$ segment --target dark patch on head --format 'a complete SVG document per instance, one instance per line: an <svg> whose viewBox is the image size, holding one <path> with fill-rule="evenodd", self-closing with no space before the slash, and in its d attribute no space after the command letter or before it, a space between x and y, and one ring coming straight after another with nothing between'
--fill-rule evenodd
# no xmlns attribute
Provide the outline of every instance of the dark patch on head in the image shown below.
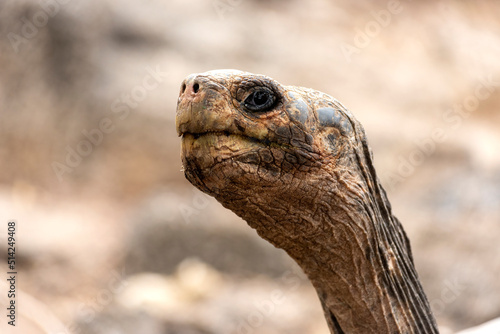
<svg viewBox="0 0 500 334"><path fill-rule="evenodd" d="M333 108L326 107L324 108L320 108L316 110L318 117L319 122L321 126L328 127L334 127L338 126L341 120L341 117L337 110Z"/></svg>
<svg viewBox="0 0 500 334"><path fill-rule="evenodd" d="M295 100L291 102L287 105L286 109L291 119L296 121L304 125L306 122L308 118L309 114L309 109L307 104L303 101L299 99L300 100Z"/></svg>
<svg viewBox="0 0 500 334"><path fill-rule="evenodd" d="M290 128L287 126L281 126L276 129L276 135L280 137L287 138L285 139L290 139L291 135Z"/></svg>
<svg viewBox="0 0 500 334"><path fill-rule="evenodd" d="M235 122L235 125L239 131L243 132L245 131L245 127L242 125L240 121L236 119L234 122Z"/></svg>

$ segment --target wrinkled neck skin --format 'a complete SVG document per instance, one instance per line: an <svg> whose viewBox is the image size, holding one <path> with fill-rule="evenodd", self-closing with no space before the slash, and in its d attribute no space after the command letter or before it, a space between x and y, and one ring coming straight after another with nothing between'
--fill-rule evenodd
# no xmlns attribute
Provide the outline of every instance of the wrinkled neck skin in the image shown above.
<svg viewBox="0 0 500 334"><path fill-rule="evenodd" d="M325 176L313 187L304 192L300 190L301 182L291 182L287 190L279 190L275 193L246 191L230 189L216 197L225 206L240 216L264 238L277 247L284 249L302 268L313 284L321 301L331 333L438 333L437 328L426 297L417 277L408 240L399 222L392 214L383 190L377 185L376 190L371 189L354 174L347 171L338 171ZM339 185L332 188L332 184Z"/></svg>

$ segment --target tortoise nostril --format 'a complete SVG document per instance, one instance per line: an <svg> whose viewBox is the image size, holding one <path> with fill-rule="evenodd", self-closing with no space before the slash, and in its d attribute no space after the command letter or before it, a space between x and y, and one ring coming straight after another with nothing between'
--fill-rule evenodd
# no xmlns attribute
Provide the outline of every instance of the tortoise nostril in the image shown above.
<svg viewBox="0 0 500 334"><path fill-rule="evenodd" d="M196 93L198 92L199 88L199 84L197 83L196 82L193 86L193 92Z"/></svg>
<svg viewBox="0 0 500 334"><path fill-rule="evenodd" d="M184 83L183 82L181 89L181 94L183 94L186 88L186 84Z"/></svg>

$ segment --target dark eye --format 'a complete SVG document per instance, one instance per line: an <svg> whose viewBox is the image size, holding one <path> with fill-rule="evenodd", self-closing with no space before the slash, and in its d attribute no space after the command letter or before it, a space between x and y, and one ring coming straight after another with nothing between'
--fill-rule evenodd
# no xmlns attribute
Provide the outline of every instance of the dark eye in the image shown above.
<svg viewBox="0 0 500 334"><path fill-rule="evenodd" d="M273 93L266 89L260 89L253 92L245 99L243 103L246 108L252 111L261 112L268 111L274 104L275 98Z"/></svg>

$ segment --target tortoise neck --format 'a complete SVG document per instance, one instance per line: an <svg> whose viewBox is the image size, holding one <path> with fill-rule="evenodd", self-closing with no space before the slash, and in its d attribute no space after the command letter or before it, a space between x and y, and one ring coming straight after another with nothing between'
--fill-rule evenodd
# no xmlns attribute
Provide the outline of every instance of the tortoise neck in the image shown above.
<svg viewBox="0 0 500 334"><path fill-rule="evenodd" d="M255 228L260 236L286 251L301 267L308 276L316 290L321 301L331 333L438 333L437 326L415 268L408 239L399 221L392 215L390 205L381 186L376 182L376 189L367 189L355 182L343 187L337 187L334 192L330 190L324 191L321 196L308 199L304 197L282 199L283 203L296 202L295 206L280 205L279 196L275 196L273 206L269 206L271 199L245 197L240 201L226 203L227 207L233 210Z"/></svg>

